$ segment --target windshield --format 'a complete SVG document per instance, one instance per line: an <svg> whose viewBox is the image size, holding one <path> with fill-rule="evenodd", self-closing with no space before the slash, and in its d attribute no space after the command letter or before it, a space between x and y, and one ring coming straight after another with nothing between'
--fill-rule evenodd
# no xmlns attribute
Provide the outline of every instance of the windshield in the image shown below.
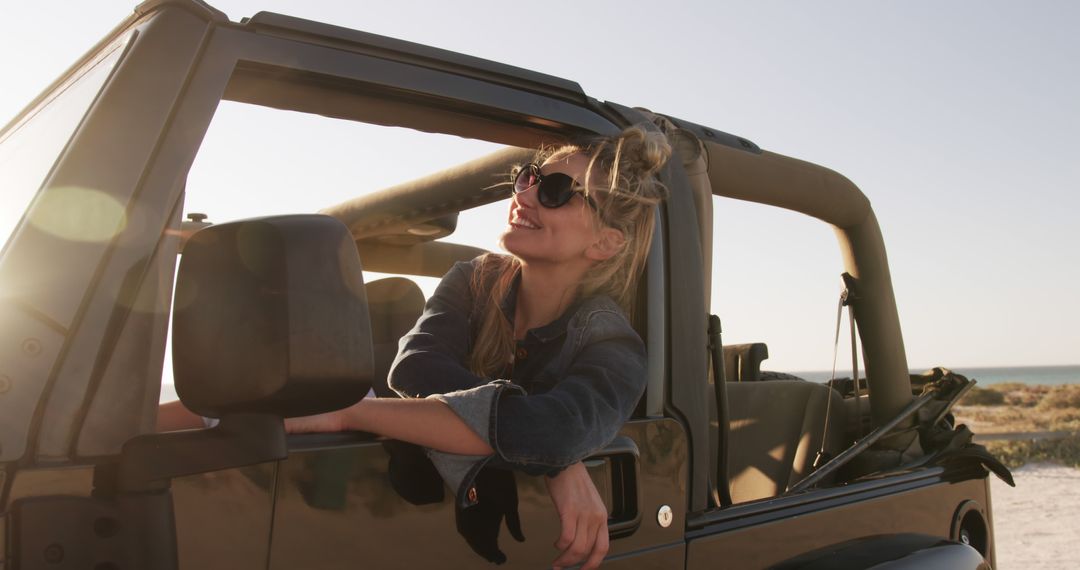
<svg viewBox="0 0 1080 570"><path fill-rule="evenodd" d="M120 58L129 36L125 36L103 51L101 55L73 74L70 79L60 85L38 105L0 136L0 201L5 205L0 210L0 242L5 250L23 215L107 78Z"/></svg>

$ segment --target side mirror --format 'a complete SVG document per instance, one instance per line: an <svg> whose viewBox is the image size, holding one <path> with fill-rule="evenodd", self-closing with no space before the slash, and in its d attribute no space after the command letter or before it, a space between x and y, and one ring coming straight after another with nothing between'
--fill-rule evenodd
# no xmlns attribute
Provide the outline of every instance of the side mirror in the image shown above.
<svg viewBox="0 0 1080 570"><path fill-rule="evenodd" d="M334 218L321 215L289 215L246 220L212 226L195 233L186 245L179 268L173 318L173 367L177 392L186 407L203 416L219 418L231 413L267 413L284 417L309 415L341 408L360 400L369 390L374 365L368 309L358 253L348 229Z"/></svg>
<svg viewBox="0 0 1080 570"><path fill-rule="evenodd" d="M364 397L371 383L374 362L369 316L359 256L349 231L337 219L320 215L293 215L253 219L212 226L196 232L186 244L180 266L174 303L173 332L174 382L184 405L201 416L222 418L216 428L141 435L125 443L120 458L116 487L126 493L165 488L174 477L284 459L287 449L282 418L325 412L351 405Z"/></svg>

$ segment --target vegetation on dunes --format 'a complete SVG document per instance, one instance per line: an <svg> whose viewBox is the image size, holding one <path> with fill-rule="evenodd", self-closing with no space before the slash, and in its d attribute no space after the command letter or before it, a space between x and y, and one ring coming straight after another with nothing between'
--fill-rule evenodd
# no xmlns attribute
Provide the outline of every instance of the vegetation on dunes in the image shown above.
<svg viewBox="0 0 1080 570"><path fill-rule="evenodd" d="M1080 468L1080 385L1065 385L1053 386L1004 383L971 389L954 409L957 423L967 424L978 436L991 436L998 434L1026 434L1009 440L1001 439L985 441L986 448L1010 467L1017 467L1028 462L1050 461Z"/></svg>

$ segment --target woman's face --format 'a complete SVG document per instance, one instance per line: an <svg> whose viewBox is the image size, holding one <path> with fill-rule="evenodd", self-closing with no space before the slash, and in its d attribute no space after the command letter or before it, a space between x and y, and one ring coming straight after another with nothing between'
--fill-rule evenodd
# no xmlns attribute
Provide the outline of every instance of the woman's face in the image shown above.
<svg viewBox="0 0 1080 570"><path fill-rule="evenodd" d="M579 263L588 265L594 262L590 248L599 239L600 231L592 210L581 193L577 191L569 202L557 208L548 208L541 205L537 197L537 189L534 185L527 190L512 196L509 211L507 228L501 237L500 244L505 250L521 259L524 263L539 264ZM583 154L574 154L546 161L541 167L541 176L558 172L566 174L583 186L589 159ZM591 182L593 189L603 180L594 173Z"/></svg>

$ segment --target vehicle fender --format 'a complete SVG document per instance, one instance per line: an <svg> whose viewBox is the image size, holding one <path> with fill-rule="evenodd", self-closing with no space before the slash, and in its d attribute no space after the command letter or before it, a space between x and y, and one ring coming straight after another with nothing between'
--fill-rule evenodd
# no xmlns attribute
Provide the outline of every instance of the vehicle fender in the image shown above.
<svg viewBox="0 0 1080 570"><path fill-rule="evenodd" d="M774 570L839 570L856 569L899 570L904 569L941 570L990 570L991 566L974 547L935 536L911 533L890 535L877 535L844 542L804 554L773 566Z"/></svg>

